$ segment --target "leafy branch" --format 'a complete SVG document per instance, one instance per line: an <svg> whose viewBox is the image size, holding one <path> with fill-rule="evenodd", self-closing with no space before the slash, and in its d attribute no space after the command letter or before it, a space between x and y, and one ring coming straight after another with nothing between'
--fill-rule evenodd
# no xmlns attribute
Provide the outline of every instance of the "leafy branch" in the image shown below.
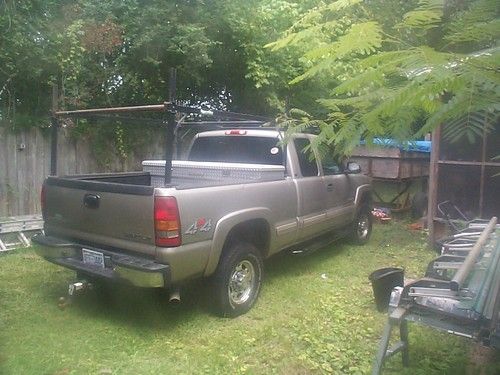
<svg viewBox="0 0 500 375"><path fill-rule="evenodd" d="M329 80L334 85L328 97L317 97L318 102L329 111L320 133L322 142L333 142L347 154L363 138L369 140L378 136L388 136L402 140L420 137L442 123L450 123L444 136L453 141L464 138L471 142L492 128L484 124L482 113L494 115L500 111L499 69L500 49L496 47L500 31L499 22L500 4L493 0L473 0L465 2L465 6L440 0L405 1L403 13L395 6L396 0L383 5L370 2L352 1L337 1L327 6L311 10L302 20L314 19L318 22L311 26L300 22L286 32L283 38L267 46L273 50L303 46L306 35L316 37L306 42L311 46L303 55L304 71L290 82L291 86L309 79ZM336 25L336 32L320 32L326 22Z"/></svg>

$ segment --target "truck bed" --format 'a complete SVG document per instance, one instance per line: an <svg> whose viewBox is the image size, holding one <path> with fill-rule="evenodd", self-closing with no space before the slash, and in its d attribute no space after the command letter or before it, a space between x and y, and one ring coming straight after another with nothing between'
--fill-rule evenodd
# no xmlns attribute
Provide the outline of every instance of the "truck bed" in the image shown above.
<svg viewBox="0 0 500 375"><path fill-rule="evenodd" d="M140 195L152 195L154 187L160 187L164 188L173 187L180 190L216 186L279 180L285 178L285 168L281 166L275 166L255 164L202 162L188 161L173 161L171 184L165 185L164 181L164 171L165 161L161 160L143 161L143 172L111 173L49 177L48 184L80 189Z"/></svg>
<svg viewBox="0 0 500 375"><path fill-rule="evenodd" d="M127 173L108 173L84 175L79 175L63 176L59 177L49 176L46 181L47 185L87 190L106 192L112 192L139 195L152 195L154 190L151 184L151 177L149 173L145 172L129 172Z"/></svg>
<svg viewBox="0 0 500 375"><path fill-rule="evenodd" d="M155 188L173 188L177 190L183 190L231 185L241 185L260 182L280 181L284 179L284 167L236 163L174 162L171 184L165 185L163 181L164 161L154 161L155 167L143 172L115 173L50 177L46 180L47 190L47 208L45 226L46 234L75 240L92 242L113 248L119 248L155 257L155 247L153 217L153 208Z"/></svg>

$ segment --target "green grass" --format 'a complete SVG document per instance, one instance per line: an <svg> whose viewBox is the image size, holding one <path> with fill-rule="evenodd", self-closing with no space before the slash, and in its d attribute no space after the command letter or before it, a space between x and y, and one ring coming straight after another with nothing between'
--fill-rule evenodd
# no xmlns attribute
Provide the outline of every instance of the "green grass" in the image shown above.
<svg viewBox="0 0 500 375"><path fill-rule="evenodd" d="M360 247L341 242L306 257L280 255L267 262L264 287L257 303L247 315L231 320L213 316L210 307L210 291L201 281L185 289L181 305L172 305L167 302L167 294L156 291L114 287L104 296L92 291L77 298L73 305L62 312L57 305L58 297L65 294L68 281L72 279L74 273L39 259L30 248L0 256L0 374L263 374L369 373L386 317L375 309L368 275L375 269L388 266L405 267L406 277L415 278L423 275L427 262L436 255L426 248L423 234L407 232L401 224L377 226L368 246ZM403 370L399 354L389 359L384 374L462 374L468 365L470 341L410 324L410 368ZM492 374L500 368L498 363L484 368Z"/></svg>

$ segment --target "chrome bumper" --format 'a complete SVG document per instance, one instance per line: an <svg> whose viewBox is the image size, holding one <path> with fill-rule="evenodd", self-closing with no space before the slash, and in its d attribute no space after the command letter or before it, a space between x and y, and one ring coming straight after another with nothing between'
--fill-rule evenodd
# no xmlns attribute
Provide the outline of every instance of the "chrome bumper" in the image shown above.
<svg viewBox="0 0 500 375"><path fill-rule="evenodd" d="M169 265L158 263L150 259L128 255L112 251L95 248L68 241L50 236L40 234L33 237L32 241L35 245L35 250L38 255L51 262L93 277L108 279L119 282L133 285L139 287L150 287L152 288L169 286L170 280L170 269ZM84 263L82 257L82 248L93 250L103 254L105 261L105 266L104 268Z"/></svg>

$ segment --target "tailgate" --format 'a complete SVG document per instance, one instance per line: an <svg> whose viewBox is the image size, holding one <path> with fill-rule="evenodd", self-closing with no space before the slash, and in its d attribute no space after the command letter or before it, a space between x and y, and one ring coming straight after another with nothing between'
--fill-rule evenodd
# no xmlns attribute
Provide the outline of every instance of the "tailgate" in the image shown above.
<svg viewBox="0 0 500 375"><path fill-rule="evenodd" d="M97 247L120 249L155 256L154 218L154 188L147 186L91 181L78 179L49 177L45 184L45 234L90 244Z"/></svg>

